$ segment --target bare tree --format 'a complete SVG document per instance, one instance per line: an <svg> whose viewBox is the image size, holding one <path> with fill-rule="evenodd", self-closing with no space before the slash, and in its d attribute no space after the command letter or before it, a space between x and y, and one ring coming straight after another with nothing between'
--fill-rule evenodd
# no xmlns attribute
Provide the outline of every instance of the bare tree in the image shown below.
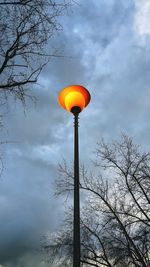
<svg viewBox="0 0 150 267"><path fill-rule="evenodd" d="M54 36L56 32L62 29L62 28L58 21L59 16L63 15L65 11L70 4L70 0L1 0L0 3L0 71L0 89L1 95L6 96L10 93L24 102L27 93L26 90L30 84L36 83L39 75L41 71L50 58L58 55L56 49L52 49L52 52L45 52L45 46L50 39Z"/></svg>
<svg viewBox="0 0 150 267"><path fill-rule="evenodd" d="M138 146L134 145L132 139L124 135L121 142L115 142L111 146L102 141L98 144L96 153L97 157L95 162L96 174L89 174L82 165L80 176L81 178L80 190L86 193L87 200L82 203L83 208L81 212L81 263L85 266L94 266L98 267L103 266L114 267L112 266L137 267L149 267L150 259L150 153L143 153ZM55 252L56 259L61 251L66 256L66 258L71 260L72 234L72 217L70 214L66 221L64 229L55 236L55 244L52 244L51 238L51 245L47 244L46 247L50 248L50 252ZM72 172L65 164L60 166L61 177L57 182L57 195L64 193L72 192L73 186L73 177Z"/></svg>

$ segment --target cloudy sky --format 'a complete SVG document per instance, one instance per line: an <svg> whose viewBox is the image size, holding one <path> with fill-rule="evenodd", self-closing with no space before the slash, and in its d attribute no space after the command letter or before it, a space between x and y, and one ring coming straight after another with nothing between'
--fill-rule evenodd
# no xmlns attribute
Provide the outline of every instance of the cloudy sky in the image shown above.
<svg viewBox="0 0 150 267"><path fill-rule="evenodd" d="M109 141L119 138L122 132L134 138L135 142L139 144L145 149L149 149L150 117L150 0L78 0L78 4L73 7L61 20L64 30L56 37L55 42L61 49L66 57L53 60L48 64L40 75L38 88L30 89L38 99L36 105L29 101L25 113L22 106L18 103L8 102L8 112L4 118L5 126L1 134L1 140L10 140L11 142L3 146L4 170L0 182L0 267L48 267L48 263L42 261L43 257L39 251L42 237L59 229L63 214L64 205L61 200L54 197L55 187L55 181L58 176L58 165L64 157L71 165L73 158L73 116L61 109L57 103L58 92L64 87L71 84L82 84L91 92L91 102L80 116L80 147L81 161L90 165L96 143L102 137Z"/></svg>

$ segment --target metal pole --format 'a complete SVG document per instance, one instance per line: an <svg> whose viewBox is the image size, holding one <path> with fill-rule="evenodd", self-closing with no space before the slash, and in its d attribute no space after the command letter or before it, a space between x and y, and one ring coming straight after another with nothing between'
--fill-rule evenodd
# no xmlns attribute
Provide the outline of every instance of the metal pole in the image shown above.
<svg viewBox="0 0 150 267"><path fill-rule="evenodd" d="M74 221L73 240L73 267L80 267L80 205L79 186L79 153L78 134L78 116L80 111L81 111L79 107L74 107L72 111L72 112L74 115Z"/></svg>

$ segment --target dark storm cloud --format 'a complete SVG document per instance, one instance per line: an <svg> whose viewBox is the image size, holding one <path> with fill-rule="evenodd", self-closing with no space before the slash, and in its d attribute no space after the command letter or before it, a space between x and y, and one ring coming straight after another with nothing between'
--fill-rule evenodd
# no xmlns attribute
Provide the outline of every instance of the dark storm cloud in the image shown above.
<svg viewBox="0 0 150 267"><path fill-rule="evenodd" d="M38 99L36 104L27 103L27 111L25 116L22 107L11 102L9 108L10 112L6 116L6 126L2 137L16 142L6 145L5 160L6 168L3 178L0 182L0 263L3 267L24 266L41 266L39 257L33 253L39 246L41 236L55 230L64 215L61 200L54 199L54 181L58 175L57 164L65 157L70 164L72 160L72 143L73 139L72 116L57 106L57 95L59 90L69 84L83 84L90 90L92 98L89 107L80 115L80 141L81 161L88 163L97 142L102 136L108 140L118 138L122 131L137 138L135 139L145 147L148 143L149 122L150 98L150 77L149 73L150 63L149 38L142 42L141 37L134 27L136 11L135 2L126 0L94 1L85 0L76 6L67 18L63 18L64 30L62 34L58 36L55 42L64 52L67 57L53 60L45 69L39 78L39 87L32 92Z"/></svg>
<svg viewBox="0 0 150 267"><path fill-rule="evenodd" d="M61 116L58 116L57 112L52 115L51 111L56 104L44 90L42 95L37 91L36 95L40 98L40 105L36 104L36 106L32 105L28 110L25 117L22 107L16 106L16 108L10 108L10 112L6 115L8 124L6 127L8 130L7 139L13 141L6 148L5 156L6 158L5 163L7 167L4 173L4 177L1 181L0 194L1 213L0 228L0 263L10 262L11 267L14 261L17 267L17 261L20 262L20 258L26 253L39 249L41 237L50 231L54 231L59 223L62 211L60 205L60 201L53 200L54 188L53 182L57 176L57 166L59 159L60 150L59 145L58 129L56 129L56 121L59 126L59 133L64 132L61 129Z"/></svg>

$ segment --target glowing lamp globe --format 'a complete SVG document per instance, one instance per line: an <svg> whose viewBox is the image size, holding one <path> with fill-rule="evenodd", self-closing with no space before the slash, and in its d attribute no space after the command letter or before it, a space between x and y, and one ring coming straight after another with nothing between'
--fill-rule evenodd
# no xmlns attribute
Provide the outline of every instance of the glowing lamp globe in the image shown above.
<svg viewBox="0 0 150 267"><path fill-rule="evenodd" d="M73 110L78 110L78 114L80 112L89 104L90 100L90 94L86 88L80 85L72 85L70 86L69 86L60 91L58 97L58 101L60 106L70 112L74 113Z"/></svg>

